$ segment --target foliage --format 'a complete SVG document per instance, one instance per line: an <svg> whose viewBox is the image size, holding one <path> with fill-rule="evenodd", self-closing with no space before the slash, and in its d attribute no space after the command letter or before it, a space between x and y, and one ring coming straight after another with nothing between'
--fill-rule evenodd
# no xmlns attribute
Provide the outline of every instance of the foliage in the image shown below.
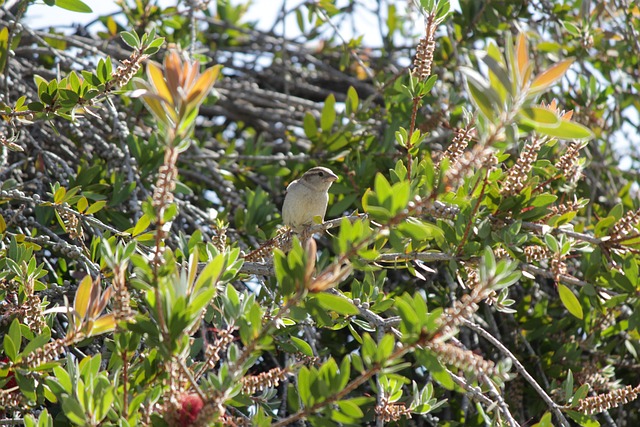
<svg viewBox="0 0 640 427"><path fill-rule="evenodd" d="M479 2L461 1L455 11L447 0L378 4L379 46L346 27L372 11L364 3L306 2L282 11L274 30L295 17L299 38L263 30L265 23L245 20L249 3L194 1L163 7L147 0L117 2L121 10L69 35L54 27L44 32L28 26L29 0L18 0L0 6L0 180L0 416L20 419L28 426L83 425L372 425L388 423L426 425L591 425L639 422L640 232L637 174L619 163L638 165L637 146L621 154L620 142L637 129L638 7L632 4L611 11L606 3L515 1L478 9ZM315 164L329 167L341 177L331 188L328 221L297 235L278 225L285 186ZM90 13L89 1L51 0L47 6Z"/></svg>

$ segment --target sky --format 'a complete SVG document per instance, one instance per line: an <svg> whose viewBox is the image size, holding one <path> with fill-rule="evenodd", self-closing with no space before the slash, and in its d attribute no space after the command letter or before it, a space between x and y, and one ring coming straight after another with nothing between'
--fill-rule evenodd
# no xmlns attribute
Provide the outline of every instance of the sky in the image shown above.
<svg viewBox="0 0 640 427"><path fill-rule="evenodd" d="M93 9L93 13L88 14L71 12L62 9L58 7L50 7L41 2L29 6L28 12L26 17L29 25L35 28L43 28L51 26L71 25L75 23L85 24L96 19L96 17L118 11L119 9L113 0L83 0L87 5ZM247 16L248 20L254 20L264 22L266 26L272 24L278 12L280 3L273 0L253 0L252 5L249 9ZM176 0L159 0L159 4L163 6L172 6L176 4ZM231 2L240 4L240 0ZM274 8L274 4L279 6Z"/></svg>

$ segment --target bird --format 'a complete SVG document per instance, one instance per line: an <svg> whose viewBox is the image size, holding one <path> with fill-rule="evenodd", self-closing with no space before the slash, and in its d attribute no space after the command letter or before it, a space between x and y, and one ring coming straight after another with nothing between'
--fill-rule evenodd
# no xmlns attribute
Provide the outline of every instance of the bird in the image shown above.
<svg viewBox="0 0 640 427"><path fill-rule="evenodd" d="M290 227L295 233L300 233L310 226L314 224L314 217L319 217L323 222L328 203L328 191L331 186L339 177L326 167L313 167L304 173L301 178L293 181L288 185L282 209L282 218L285 225Z"/></svg>

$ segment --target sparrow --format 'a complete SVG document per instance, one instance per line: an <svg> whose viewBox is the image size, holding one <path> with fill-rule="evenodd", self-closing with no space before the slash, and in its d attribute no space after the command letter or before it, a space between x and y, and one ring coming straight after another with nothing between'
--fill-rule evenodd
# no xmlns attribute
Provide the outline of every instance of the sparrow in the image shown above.
<svg viewBox="0 0 640 427"><path fill-rule="evenodd" d="M295 180L288 185L282 209L282 216L284 224L288 226L297 233L301 233L306 228L314 224L314 217L318 216L323 222L328 203L328 191L332 184L338 177L330 169L323 167L313 167L303 174L301 178Z"/></svg>

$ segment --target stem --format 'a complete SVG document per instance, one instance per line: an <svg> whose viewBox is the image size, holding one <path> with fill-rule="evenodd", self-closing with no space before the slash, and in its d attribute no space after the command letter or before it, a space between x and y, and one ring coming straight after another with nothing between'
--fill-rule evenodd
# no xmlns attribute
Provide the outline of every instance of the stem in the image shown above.
<svg viewBox="0 0 640 427"><path fill-rule="evenodd" d="M480 194L474 207L468 223L467 223L464 234L456 250L456 255L460 255L462 251L464 245L468 238L473 223L472 220L474 219L484 195L487 186L488 180L489 170L487 170L486 175L483 181L483 185Z"/></svg>
<svg viewBox="0 0 640 427"><path fill-rule="evenodd" d="M497 339L477 324L467 319L462 318L462 323L487 340L512 361L517 370L542 398L556 417L557 419L563 427L570 427L569 423L560 410L559 407L528 372L515 356Z"/></svg>
<svg viewBox="0 0 640 427"><path fill-rule="evenodd" d="M409 131L408 136L408 140L406 141L407 159L407 176L409 181L411 181L412 157L410 151L413 147L411 140L412 136L415 131L415 127L417 115L418 110L420 105L421 97L415 96L413 98L411 119Z"/></svg>
<svg viewBox="0 0 640 427"><path fill-rule="evenodd" d="M127 351L125 348L122 353L123 367L123 417L128 420L128 396L127 392L128 372L128 362Z"/></svg>

